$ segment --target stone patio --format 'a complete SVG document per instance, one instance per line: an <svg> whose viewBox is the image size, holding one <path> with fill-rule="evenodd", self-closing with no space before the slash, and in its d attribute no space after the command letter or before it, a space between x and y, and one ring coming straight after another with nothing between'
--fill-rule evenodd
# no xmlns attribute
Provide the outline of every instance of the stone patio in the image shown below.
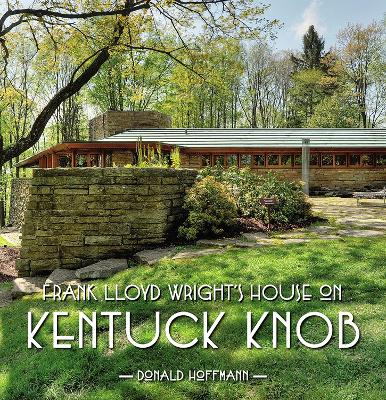
<svg viewBox="0 0 386 400"><path fill-rule="evenodd" d="M361 229L365 228L371 230L371 229L386 231L386 208L383 204L383 200L366 200L358 206L355 198L330 198L320 197L318 198L312 198L313 209L315 213L328 218L331 224L336 225L343 225L344 229L350 228L357 229L357 228Z"/></svg>

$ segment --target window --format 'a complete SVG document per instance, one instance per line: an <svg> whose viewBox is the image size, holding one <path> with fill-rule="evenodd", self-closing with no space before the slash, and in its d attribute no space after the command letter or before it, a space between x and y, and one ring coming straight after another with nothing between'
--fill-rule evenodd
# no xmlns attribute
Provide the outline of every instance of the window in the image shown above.
<svg viewBox="0 0 386 400"><path fill-rule="evenodd" d="M311 153L310 156L310 166L319 166L319 155L316 153ZM294 165L297 166L302 166L302 155L300 154L298 154L294 156Z"/></svg>
<svg viewBox="0 0 386 400"><path fill-rule="evenodd" d="M292 167L292 162L293 156L291 155L281 155L281 165L287 167Z"/></svg>
<svg viewBox="0 0 386 400"><path fill-rule="evenodd" d="M105 167L111 167L113 166L112 159L112 152L111 154L110 152L105 154L105 164L104 162Z"/></svg>
<svg viewBox="0 0 386 400"><path fill-rule="evenodd" d="M224 166L225 156L223 155L215 155L214 158L214 165L217 166Z"/></svg>
<svg viewBox="0 0 386 400"><path fill-rule="evenodd" d="M321 163L322 167L328 167L333 166L333 155L329 154L322 154L321 157Z"/></svg>
<svg viewBox="0 0 386 400"><path fill-rule="evenodd" d="M77 154L76 157L76 167L87 167L87 155L83 154Z"/></svg>
<svg viewBox="0 0 386 400"><path fill-rule="evenodd" d="M278 166L279 164L279 160L280 156L278 155L273 154L269 154L267 157L267 160L268 166Z"/></svg>
<svg viewBox="0 0 386 400"><path fill-rule="evenodd" d="M301 166L302 164L302 155L300 154L296 154L294 157L294 165L297 166Z"/></svg>
<svg viewBox="0 0 386 400"><path fill-rule="evenodd" d="M347 166L347 156L345 155L335 155L335 166L339 167L340 166Z"/></svg>
<svg viewBox="0 0 386 400"><path fill-rule="evenodd" d="M361 157L361 165L364 166L373 166L374 164L374 158L372 154L362 154Z"/></svg>
<svg viewBox="0 0 386 400"><path fill-rule="evenodd" d="M71 155L64 154L58 156L58 164L60 168L70 168L72 165L72 159Z"/></svg>
<svg viewBox="0 0 386 400"><path fill-rule="evenodd" d="M375 165L378 166L386 166L386 154L378 154L377 156L376 154Z"/></svg>
<svg viewBox="0 0 386 400"><path fill-rule="evenodd" d="M230 167L234 166L238 166L238 158L237 154L229 154L231 155L227 155L227 166Z"/></svg>
<svg viewBox="0 0 386 400"><path fill-rule="evenodd" d="M90 157L90 167L100 167L102 163L102 156L99 154L91 154Z"/></svg>
<svg viewBox="0 0 386 400"><path fill-rule="evenodd" d="M202 155L201 158L201 165L202 167L206 167L211 166L211 156L209 155Z"/></svg>
<svg viewBox="0 0 386 400"><path fill-rule="evenodd" d="M358 154L350 154L349 157L349 165L352 166L360 166L360 155Z"/></svg>
<svg viewBox="0 0 386 400"><path fill-rule="evenodd" d="M251 166L252 160L252 155L248 154L241 154L240 157L240 165L242 168L249 167Z"/></svg>
<svg viewBox="0 0 386 400"><path fill-rule="evenodd" d="M310 157L310 165L313 166L319 166L319 154L311 154Z"/></svg>
<svg viewBox="0 0 386 400"><path fill-rule="evenodd" d="M254 155L253 158L253 166L256 167L264 167L265 165L265 155L261 154L257 155Z"/></svg>

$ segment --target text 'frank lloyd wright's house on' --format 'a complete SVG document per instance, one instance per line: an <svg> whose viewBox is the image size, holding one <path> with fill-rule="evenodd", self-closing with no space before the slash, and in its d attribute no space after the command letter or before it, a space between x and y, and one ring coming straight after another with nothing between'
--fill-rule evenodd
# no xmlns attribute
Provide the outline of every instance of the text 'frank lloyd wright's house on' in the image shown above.
<svg viewBox="0 0 386 400"><path fill-rule="evenodd" d="M168 154L173 147L180 147L182 168L200 169L209 165L248 167L259 173L274 171L285 179L296 180L302 179L302 159L309 160L309 185L312 192L335 190L361 190L384 187L386 183L386 131L382 129L172 129L169 116L154 112L125 112L110 111L90 121L89 141L58 144L19 163L17 167L63 168L74 167L105 167L122 166L135 163L137 143L140 137L144 145L161 146L163 153Z"/></svg>

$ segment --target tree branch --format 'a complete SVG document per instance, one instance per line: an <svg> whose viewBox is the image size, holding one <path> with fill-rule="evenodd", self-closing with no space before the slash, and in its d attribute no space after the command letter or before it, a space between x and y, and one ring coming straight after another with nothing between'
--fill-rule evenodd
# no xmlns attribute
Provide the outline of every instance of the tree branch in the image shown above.
<svg viewBox="0 0 386 400"><path fill-rule="evenodd" d="M23 9L9 10L3 14L3 15L0 19L0 37L4 36L17 26L24 22L27 16L40 18L45 17L51 17L71 20L74 19L88 19L93 17L114 16L127 16L136 11L143 9L150 8L150 0L141 0L134 4L131 2L126 2L125 8L121 9L100 11L95 11L80 13L71 13L49 10L51 9L39 9L27 8ZM19 20L6 27L4 27L6 20L13 16L20 16Z"/></svg>

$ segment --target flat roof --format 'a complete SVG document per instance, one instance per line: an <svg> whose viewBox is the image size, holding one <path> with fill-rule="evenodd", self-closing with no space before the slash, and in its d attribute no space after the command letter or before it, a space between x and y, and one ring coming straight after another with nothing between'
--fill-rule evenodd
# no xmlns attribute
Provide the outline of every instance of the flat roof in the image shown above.
<svg viewBox="0 0 386 400"><path fill-rule="evenodd" d="M228 147L237 148L297 148L302 147L302 139L310 139L310 147L315 148L386 148L386 129L380 129L206 129L133 129L107 137L98 141L113 143L126 142L130 143L137 142L140 137L144 143L158 143L185 148L224 148Z"/></svg>

